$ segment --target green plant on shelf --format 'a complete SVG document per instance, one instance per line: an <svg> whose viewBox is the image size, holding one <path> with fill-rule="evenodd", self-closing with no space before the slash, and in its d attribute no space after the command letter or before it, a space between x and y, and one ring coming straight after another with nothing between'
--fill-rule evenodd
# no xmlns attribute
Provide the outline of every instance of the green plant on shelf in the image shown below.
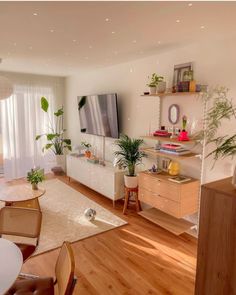
<svg viewBox="0 0 236 295"><path fill-rule="evenodd" d="M155 73L153 73L150 79L150 77L147 78L151 80L150 81L147 85L147 86L151 87L155 87L159 84L158 83L163 81L164 79L164 77L163 76L159 76Z"/></svg>

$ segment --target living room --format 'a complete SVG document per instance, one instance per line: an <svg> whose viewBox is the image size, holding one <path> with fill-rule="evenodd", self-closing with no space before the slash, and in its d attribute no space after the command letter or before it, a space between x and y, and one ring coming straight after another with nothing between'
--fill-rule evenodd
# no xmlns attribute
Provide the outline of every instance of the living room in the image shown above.
<svg viewBox="0 0 236 295"><path fill-rule="evenodd" d="M236 88L234 79L236 39L234 31L236 2L184 1L72 1L41 1L14 2L2 1L0 5L1 64L0 68L1 129L0 156L0 294L54 294L196 294L227 295L236 293L235 272L235 197L236 178L234 154L236 150L234 129L236 101Z"/></svg>

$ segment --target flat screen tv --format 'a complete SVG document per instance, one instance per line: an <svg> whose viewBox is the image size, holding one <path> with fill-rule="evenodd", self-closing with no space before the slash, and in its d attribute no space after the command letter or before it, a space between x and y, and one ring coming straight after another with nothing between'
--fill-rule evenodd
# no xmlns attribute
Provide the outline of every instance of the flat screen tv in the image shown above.
<svg viewBox="0 0 236 295"><path fill-rule="evenodd" d="M119 137L118 109L117 106L117 94L101 94L97 95L78 96L78 105L80 125L81 132L83 133L115 138Z"/></svg>

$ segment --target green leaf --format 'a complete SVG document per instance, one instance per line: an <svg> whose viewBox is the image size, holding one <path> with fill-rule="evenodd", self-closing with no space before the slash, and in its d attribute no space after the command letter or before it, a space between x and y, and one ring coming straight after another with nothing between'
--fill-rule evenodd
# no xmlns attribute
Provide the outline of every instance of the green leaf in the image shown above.
<svg viewBox="0 0 236 295"><path fill-rule="evenodd" d="M50 149L53 145L54 144L46 144L45 147L46 150Z"/></svg>
<svg viewBox="0 0 236 295"><path fill-rule="evenodd" d="M46 98L45 97L41 97L41 107L44 112L47 112L48 110L49 104Z"/></svg>
<svg viewBox="0 0 236 295"><path fill-rule="evenodd" d="M69 139L63 139L63 142L67 144L67 145L71 145L71 140Z"/></svg>
<svg viewBox="0 0 236 295"><path fill-rule="evenodd" d="M56 111L58 112L54 112L54 115L58 117L64 114L64 112L63 108L61 108Z"/></svg>
<svg viewBox="0 0 236 295"><path fill-rule="evenodd" d="M35 139L35 140L39 140L37 139L41 138L42 135L37 135Z"/></svg>
<svg viewBox="0 0 236 295"><path fill-rule="evenodd" d="M67 145L63 147L66 148L70 151L72 151L72 149L71 145Z"/></svg>
<svg viewBox="0 0 236 295"><path fill-rule="evenodd" d="M58 136L57 134L47 134L47 140L49 140L49 141L54 139L54 138Z"/></svg>

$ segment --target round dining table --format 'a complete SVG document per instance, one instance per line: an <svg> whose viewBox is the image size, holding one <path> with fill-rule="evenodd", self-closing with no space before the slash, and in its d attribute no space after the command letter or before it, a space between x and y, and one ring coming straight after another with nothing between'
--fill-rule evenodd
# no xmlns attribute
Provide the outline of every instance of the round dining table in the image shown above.
<svg viewBox="0 0 236 295"><path fill-rule="evenodd" d="M21 270L23 262L23 257L21 252L19 248L12 242L8 240L1 238L0 239L0 294L4 294L14 283L18 276Z"/></svg>

